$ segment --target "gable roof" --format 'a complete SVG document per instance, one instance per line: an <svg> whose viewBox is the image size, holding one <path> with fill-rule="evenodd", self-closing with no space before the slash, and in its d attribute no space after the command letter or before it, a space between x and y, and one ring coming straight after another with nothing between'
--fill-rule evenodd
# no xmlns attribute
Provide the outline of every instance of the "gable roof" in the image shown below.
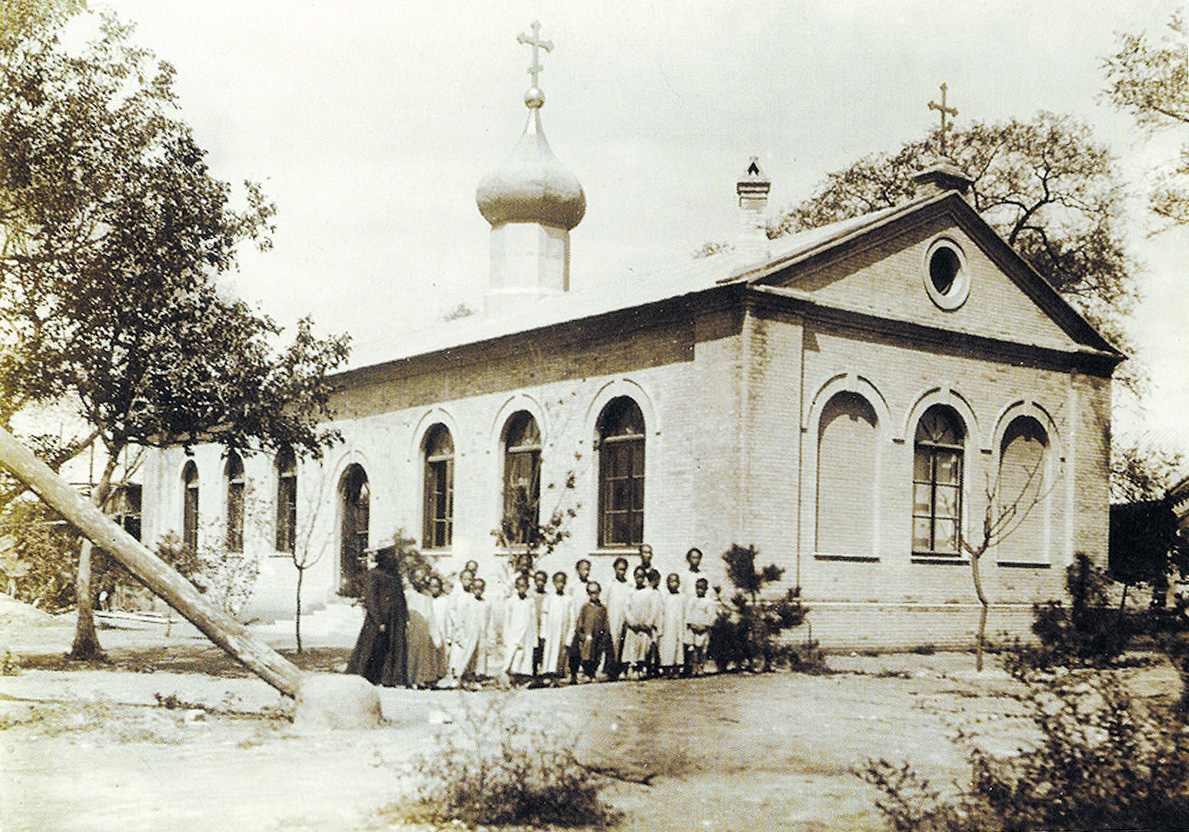
<svg viewBox="0 0 1189 832"><path fill-rule="evenodd" d="M344 373L368 367L519 334L697 294L732 285L763 287L779 275L786 279L803 265L865 237L930 214L945 213L984 248L1004 273L1072 339L1093 353L1119 361L1124 357L1040 275L1001 238L958 193L951 191L910 200L900 205L822 226L770 241L768 256L761 261L745 261L730 251L695 259L677 268L613 282L596 283L582 289L538 299L513 312L496 315L481 313L415 332L395 345L388 339L358 344Z"/></svg>

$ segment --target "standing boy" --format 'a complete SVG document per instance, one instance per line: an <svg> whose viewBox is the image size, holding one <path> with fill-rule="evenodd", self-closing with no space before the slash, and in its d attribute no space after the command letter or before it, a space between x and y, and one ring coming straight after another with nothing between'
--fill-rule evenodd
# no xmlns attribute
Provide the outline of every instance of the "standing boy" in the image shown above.
<svg viewBox="0 0 1189 832"><path fill-rule="evenodd" d="M567 576L565 572L558 571L553 577L554 591L546 596L542 610L542 622L541 639L543 647L539 673L549 678L555 686L559 678L565 674L568 662L568 648L573 640L577 610L573 596L566 591Z"/></svg>
<svg viewBox="0 0 1189 832"><path fill-rule="evenodd" d="M613 564L614 576L605 590L603 599L607 613L611 636L612 660L608 662L607 673L613 679L617 677L620 670L624 624L624 609L628 599L634 592L633 585L627 582L628 560L623 557L617 557Z"/></svg>
<svg viewBox="0 0 1189 832"><path fill-rule="evenodd" d="M533 655L537 645L538 637L536 601L528 595L528 578L521 573L514 580L515 595L507 600L505 604L503 629L505 650L503 669L514 681L523 681L533 674Z"/></svg>
<svg viewBox="0 0 1189 832"><path fill-rule="evenodd" d="M689 600L689 605L687 609L686 624L687 667L693 675L703 675L711 627L717 616L717 604L707 596L708 582L706 578L701 578L696 581L695 596Z"/></svg>
<svg viewBox="0 0 1189 832"><path fill-rule="evenodd" d="M614 666L615 659L611 652L611 634L607 609L600 600L601 586L592 580L586 587L588 601L583 604L575 624L575 633L573 641L574 652L578 657L585 675L590 681L595 678L600 659L606 655L606 667Z"/></svg>
<svg viewBox="0 0 1189 832"><path fill-rule="evenodd" d="M679 574L673 573L668 576L666 584L667 592L662 595L663 603L662 622L658 643L658 663L665 675L671 678L676 677L684 663L684 642L686 629L686 597L680 592L680 579Z"/></svg>

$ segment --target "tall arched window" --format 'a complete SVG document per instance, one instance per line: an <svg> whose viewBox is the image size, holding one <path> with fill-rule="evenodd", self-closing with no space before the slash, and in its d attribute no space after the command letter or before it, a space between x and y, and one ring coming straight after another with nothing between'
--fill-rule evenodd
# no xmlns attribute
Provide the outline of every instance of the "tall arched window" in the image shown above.
<svg viewBox="0 0 1189 832"><path fill-rule="evenodd" d="M297 471L295 454L291 447L283 446L278 453L275 462L277 478L276 514L276 536L275 547L277 552L293 553L295 551L297 500Z"/></svg>
<svg viewBox="0 0 1189 832"><path fill-rule="evenodd" d="M423 547L430 549L448 548L452 545L454 474L454 444L449 430L445 425L437 424L432 427L426 435L424 455L424 500Z"/></svg>
<svg viewBox="0 0 1189 832"><path fill-rule="evenodd" d="M643 542L645 467L645 426L642 411L631 398L619 397L609 402L600 415L598 422L599 450L599 528L598 545L604 547L633 546Z"/></svg>
<svg viewBox="0 0 1189 832"><path fill-rule="evenodd" d="M827 402L820 419L818 437L817 516L816 552L826 554L872 556L875 552L874 529L874 502L877 417L870 403L859 394L841 391Z"/></svg>
<svg viewBox="0 0 1189 832"><path fill-rule="evenodd" d="M195 462L191 460L185 464L182 476L184 488L182 528L183 532L183 544L193 552L197 552L198 546L199 512L199 479L198 470Z"/></svg>
<svg viewBox="0 0 1189 832"><path fill-rule="evenodd" d="M997 517L1003 517L1001 537L997 545L997 559L1006 561L1041 562L1048 560L1047 495L1046 471L1048 436L1038 419L1022 415L1010 422L1001 442L999 468L995 496Z"/></svg>
<svg viewBox="0 0 1189 832"><path fill-rule="evenodd" d="M520 411L512 416L507 423L504 440L503 519L501 524L504 537L511 543L524 543L539 522L541 439L538 425L534 417L526 411Z"/></svg>
<svg viewBox="0 0 1189 832"><path fill-rule="evenodd" d="M960 552L960 527L962 512L962 491L965 430L961 419L951 407L936 405L927 410L919 421L915 435L914 456L913 550L917 553L955 555Z"/></svg>
<svg viewBox="0 0 1189 832"><path fill-rule="evenodd" d="M244 510L245 484L243 462L238 453L230 450L226 467L227 490L226 497L226 524L225 547L228 552L238 553L243 551Z"/></svg>
<svg viewBox="0 0 1189 832"><path fill-rule="evenodd" d="M366 567L366 554L369 538L370 502L370 490L366 471L359 464L351 464L341 478L339 487L341 524L340 531L340 594L349 597L359 597L362 592L363 578Z"/></svg>

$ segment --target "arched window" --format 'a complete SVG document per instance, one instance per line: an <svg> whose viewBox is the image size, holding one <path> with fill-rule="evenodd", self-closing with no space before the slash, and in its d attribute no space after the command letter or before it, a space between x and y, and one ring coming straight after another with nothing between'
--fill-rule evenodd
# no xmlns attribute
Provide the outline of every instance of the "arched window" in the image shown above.
<svg viewBox="0 0 1189 832"><path fill-rule="evenodd" d="M859 394L842 391L831 398L823 410L819 424L818 449L816 552L825 554L872 556L875 552L874 529L874 502L877 417L870 403Z"/></svg>
<svg viewBox="0 0 1189 832"><path fill-rule="evenodd" d="M452 545L454 474L454 444L449 430L445 425L437 424L430 429L425 438L424 499L423 547L429 549L447 548Z"/></svg>
<svg viewBox="0 0 1189 832"><path fill-rule="evenodd" d="M194 553L198 551L199 507L199 481L198 470L195 462L191 460L185 464L182 476L184 488L183 515L182 523L183 535L183 544Z"/></svg>
<svg viewBox="0 0 1189 832"><path fill-rule="evenodd" d="M962 512L962 491L965 430L961 419L951 407L936 405L927 410L918 422L914 445L914 480L913 549L916 553L955 555L960 552L960 527Z"/></svg>
<svg viewBox="0 0 1189 832"><path fill-rule="evenodd" d="M277 552L293 553L295 551L297 499L297 471L295 454L291 447L285 446L278 451L275 463L277 477L276 518L276 536L275 547Z"/></svg>
<svg viewBox="0 0 1189 832"><path fill-rule="evenodd" d="M536 419L526 411L519 411L510 418L505 429L504 448L503 509L502 531L506 540L512 543L523 543L530 537L530 530L536 527L539 521L541 438Z"/></svg>
<svg viewBox="0 0 1189 832"><path fill-rule="evenodd" d="M366 567L366 553L369 539L370 493L367 474L359 464L351 464L341 478L339 487L341 524L340 531L340 594L349 597L358 597L362 594L363 578Z"/></svg>
<svg viewBox="0 0 1189 832"><path fill-rule="evenodd" d="M1006 561L1037 562L1047 561L1047 506L1045 498L1048 492L1047 470L1048 435L1038 420L1027 415L1015 418L1008 426L1000 445L999 471L995 490L996 516L1002 518L1000 537L997 546L997 559Z"/></svg>
<svg viewBox="0 0 1189 832"><path fill-rule="evenodd" d="M645 468L645 426L642 411L631 398L619 397L609 402L600 415L598 422L599 450L599 529L598 544L602 547L635 546L643 541Z"/></svg>
<svg viewBox="0 0 1189 832"><path fill-rule="evenodd" d="M226 467L227 486L225 547L228 552L238 553L243 551L244 509L245 485L243 462L238 453L230 450Z"/></svg>

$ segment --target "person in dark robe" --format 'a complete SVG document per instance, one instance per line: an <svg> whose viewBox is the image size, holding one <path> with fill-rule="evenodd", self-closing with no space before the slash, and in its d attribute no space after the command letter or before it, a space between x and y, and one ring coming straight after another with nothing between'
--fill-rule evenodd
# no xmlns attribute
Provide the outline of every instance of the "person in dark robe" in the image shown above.
<svg viewBox="0 0 1189 832"><path fill-rule="evenodd" d="M347 667L347 673L361 675L371 683L391 687L407 685L407 646L406 642L407 608L394 547L387 547L376 552L376 566L366 574L364 594L365 619Z"/></svg>

